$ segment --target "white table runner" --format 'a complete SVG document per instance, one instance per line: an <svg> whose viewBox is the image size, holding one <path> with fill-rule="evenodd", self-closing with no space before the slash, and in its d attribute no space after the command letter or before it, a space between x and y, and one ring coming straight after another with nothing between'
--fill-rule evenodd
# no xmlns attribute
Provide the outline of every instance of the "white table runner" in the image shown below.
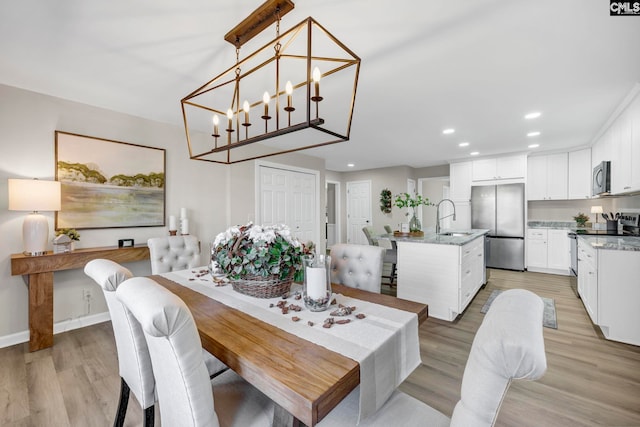
<svg viewBox="0 0 640 427"><path fill-rule="evenodd" d="M197 278L195 273L206 269L206 267L183 271L163 274L161 275L173 281L297 336L357 361L360 366L360 419L364 419L373 414L382 406L393 392L421 362L419 344L417 314L344 296L340 294L333 294L339 304L356 307L354 314L361 313L366 315L365 319L356 319L354 315L347 316L352 322L342 325L337 324L330 328L323 328L323 322L337 306L332 306L329 310L322 312L312 312L306 309L303 301L290 298L289 302L303 307L301 312L290 311L286 316L275 305L281 298L261 299L248 296L235 292L230 284L223 286L215 286L209 274ZM301 319L298 323L291 320L295 315ZM315 326L309 326L307 321L312 321Z"/></svg>

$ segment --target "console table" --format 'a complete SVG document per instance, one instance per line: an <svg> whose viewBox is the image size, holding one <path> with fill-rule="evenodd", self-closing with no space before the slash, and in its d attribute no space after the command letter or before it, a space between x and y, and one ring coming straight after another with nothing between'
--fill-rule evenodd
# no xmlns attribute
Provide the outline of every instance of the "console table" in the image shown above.
<svg viewBox="0 0 640 427"><path fill-rule="evenodd" d="M53 280L55 271L84 268L87 262L98 258L108 259L120 263L132 262L146 260L150 258L148 247L140 245L126 248L110 247L84 248L65 253L56 254L49 252L41 256L29 256L22 254L11 254L11 275L24 275L29 289L29 351L35 351L53 346Z"/></svg>

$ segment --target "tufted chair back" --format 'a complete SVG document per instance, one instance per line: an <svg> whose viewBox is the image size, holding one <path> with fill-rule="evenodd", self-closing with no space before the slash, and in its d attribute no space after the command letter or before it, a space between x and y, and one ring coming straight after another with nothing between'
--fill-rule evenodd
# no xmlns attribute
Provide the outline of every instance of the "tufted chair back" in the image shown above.
<svg viewBox="0 0 640 427"><path fill-rule="evenodd" d="M95 259L86 264L84 271L91 278L102 288L108 307L112 323L118 356L119 370L123 382L122 386L126 396L122 396L122 390L120 405L116 416L116 420L120 419L120 423L116 422L116 425L122 425L127 407L129 389L132 391L143 409L152 408L155 402L155 383L147 346L142 329L136 324L130 325L124 306L116 299L115 292L122 282L133 277L132 273L124 267L112 261L104 259Z"/></svg>
<svg viewBox="0 0 640 427"><path fill-rule="evenodd" d="M189 309L179 297L149 278L140 277L127 280L116 292L118 300L125 306L132 322L138 323L144 333L153 365L162 425L166 427L215 427L220 426L265 427L273 424L275 405L270 399L230 370L210 381L201 352L201 342L196 325Z"/></svg>
<svg viewBox="0 0 640 427"><path fill-rule="evenodd" d="M505 395L512 381L520 379L534 380L540 378L546 371L546 356L542 329L544 304L540 297L529 291L522 289L513 289L501 293L493 302L475 336L463 376L461 391L461 398L454 409L450 426L493 426Z"/></svg>
<svg viewBox="0 0 640 427"><path fill-rule="evenodd" d="M117 297L143 330L153 365L153 374L155 378L162 424L168 426L219 426L218 419L213 407L213 396L208 374L202 355L200 338L190 311L181 299L149 278L137 277L127 281L116 291Z"/></svg>
<svg viewBox="0 0 640 427"><path fill-rule="evenodd" d="M187 235L183 236L172 236L152 238L147 241L150 252L151 268L152 274L157 274L196 267L200 265L200 247L198 239L192 235Z"/></svg>
<svg viewBox="0 0 640 427"><path fill-rule="evenodd" d="M377 246L346 244L337 244L332 246L330 253L331 257L331 282L340 284L373 292L380 293L381 289L381 281L382 271L385 249Z"/></svg>
<svg viewBox="0 0 640 427"><path fill-rule="evenodd" d="M535 380L541 377L546 369L546 360L542 326L544 304L538 296L529 291L521 289L513 289L501 293L492 304L475 336L463 376L461 394L461 399L455 407L451 419L428 405L398 390L386 402L374 415L358 422L359 393L352 392L319 423L316 427L337 427L356 424L362 427L413 426L448 427L490 427L494 425L503 399L512 380Z"/></svg>

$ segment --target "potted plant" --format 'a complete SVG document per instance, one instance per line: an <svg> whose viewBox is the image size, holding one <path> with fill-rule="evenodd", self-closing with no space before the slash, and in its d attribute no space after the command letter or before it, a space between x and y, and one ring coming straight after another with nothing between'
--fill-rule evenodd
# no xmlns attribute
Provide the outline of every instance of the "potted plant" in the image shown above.
<svg viewBox="0 0 640 427"><path fill-rule="evenodd" d="M588 222L590 218L586 215L585 214L580 212L575 216L573 218L575 221L578 227L585 227L587 220Z"/></svg>
<svg viewBox="0 0 640 427"><path fill-rule="evenodd" d="M382 212L386 214L391 213L392 209L392 195L391 191L385 188L381 191L380 198L380 208Z"/></svg>
<svg viewBox="0 0 640 427"><path fill-rule="evenodd" d="M311 241L304 245L291 235L290 229L284 225L262 226L250 223L246 225L232 227L217 235L212 246L212 259L232 283L234 290L244 294L261 298L270 298L282 296L289 292L292 281L302 281L304 277L302 266L302 257L313 253L314 245Z"/></svg>
<svg viewBox="0 0 640 427"><path fill-rule="evenodd" d="M412 208L412 217L409 222L409 226L410 232L421 232L421 224L419 220L416 215L416 208L422 205L427 206L431 205L428 198L423 198L420 194L416 194L412 198L409 193L402 193L396 196L394 204L399 208Z"/></svg>

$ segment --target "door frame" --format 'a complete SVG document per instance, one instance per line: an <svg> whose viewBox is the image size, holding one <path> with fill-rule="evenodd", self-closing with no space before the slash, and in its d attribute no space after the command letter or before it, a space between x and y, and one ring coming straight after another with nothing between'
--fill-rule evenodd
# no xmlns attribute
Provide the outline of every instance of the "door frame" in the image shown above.
<svg viewBox="0 0 640 427"><path fill-rule="evenodd" d="M324 239L321 240L320 203L320 171L277 163L261 160L255 160L254 177L254 213L255 223L259 224L262 220L260 212L260 196L261 190L260 167L266 167L274 169L278 169L286 171L310 174L315 176L315 191L316 195L315 199L316 207L314 217L314 221L316 225L314 235L314 242L317 248L322 249Z"/></svg>
<svg viewBox="0 0 640 427"><path fill-rule="evenodd" d="M336 224L336 235L338 243L342 243L341 226L342 213L341 210L341 182L339 181L329 180L325 179L325 210L327 205L326 194L327 184L334 184L336 189L335 194Z"/></svg>

